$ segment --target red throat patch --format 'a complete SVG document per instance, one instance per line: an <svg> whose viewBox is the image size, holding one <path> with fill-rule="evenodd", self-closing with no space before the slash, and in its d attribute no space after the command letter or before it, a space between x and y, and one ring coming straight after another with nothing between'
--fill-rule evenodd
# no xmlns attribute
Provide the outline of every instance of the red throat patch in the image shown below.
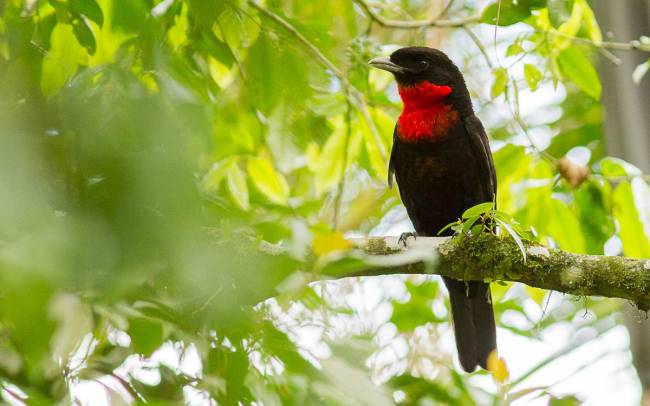
<svg viewBox="0 0 650 406"><path fill-rule="evenodd" d="M443 102L453 90L448 86L440 86L424 81L412 86L398 86L399 93L403 103L404 107L396 125L400 137L403 141L414 142L425 139L433 139L443 137L457 122L459 118L458 112L450 105Z"/></svg>

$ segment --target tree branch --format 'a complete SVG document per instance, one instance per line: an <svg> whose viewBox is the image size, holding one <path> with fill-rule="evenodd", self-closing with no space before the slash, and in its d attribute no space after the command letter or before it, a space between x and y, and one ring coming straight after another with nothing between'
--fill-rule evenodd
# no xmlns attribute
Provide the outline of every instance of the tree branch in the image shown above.
<svg viewBox="0 0 650 406"><path fill-rule="evenodd" d="M387 28L410 29L414 29L426 27L460 27L479 22L481 17L479 15L451 20L440 19L437 17L425 20L394 20L388 19L374 12L369 4L364 0L355 0L355 1L371 19L382 26Z"/></svg>
<svg viewBox="0 0 650 406"><path fill-rule="evenodd" d="M430 237L418 237L416 241L409 240L408 248L403 248L396 237L361 238L351 240L356 247L373 257L375 266L343 275L326 275L332 278L402 274L435 274L465 280L506 281L525 283L530 286L577 295L600 296L626 299L635 303L640 310L650 311L650 260L605 256L575 254L534 244L526 244L527 258L525 263L517 246L511 240L487 235L478 237L457 239ZM402 261L391 267L391 254L433 250L437 255L437 261L430 267L419 259L423 256L413 255L413 261Z"/></svg>

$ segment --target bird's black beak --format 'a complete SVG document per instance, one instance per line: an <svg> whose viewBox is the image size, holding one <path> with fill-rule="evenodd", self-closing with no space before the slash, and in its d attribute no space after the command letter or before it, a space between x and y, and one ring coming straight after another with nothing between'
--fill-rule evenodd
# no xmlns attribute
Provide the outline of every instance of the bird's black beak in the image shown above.
<svg viewBox="0 0 650 406"><path fill-rule="evenodd" d="M369 60L368 64L376 68L390 72L396 74L403 74L407 72L407 69L390 61L390 59L385 57L379 57Z"/></svg>

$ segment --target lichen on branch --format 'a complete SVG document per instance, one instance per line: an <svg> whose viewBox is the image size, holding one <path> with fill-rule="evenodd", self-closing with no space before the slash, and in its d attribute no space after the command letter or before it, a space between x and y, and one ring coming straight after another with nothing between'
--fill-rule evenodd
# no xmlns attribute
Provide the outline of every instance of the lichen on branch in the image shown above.
<svg viewBox="0 0 650 406"><path fill-rule="evenodd" d="M458 239L431 237L418 237L415 241L411 238L405 248L396 237L380 237L353 239L354 246L372 256L390 255L401 251L429 249L434 250L438 259L433 266L425 266L425 262L420 261L394 266L375 266L340 277L366 276L400 274L419 274L432 273L463 280L503 281L518 282L531 286L580 296L598 296L627 299L635 303L639 309L646 311L650 310L650 259L636 259L620 257L575 254L533 243L526 243L527 257L525 261L520 250L513 241L486 234L475 237Z"/></svg>

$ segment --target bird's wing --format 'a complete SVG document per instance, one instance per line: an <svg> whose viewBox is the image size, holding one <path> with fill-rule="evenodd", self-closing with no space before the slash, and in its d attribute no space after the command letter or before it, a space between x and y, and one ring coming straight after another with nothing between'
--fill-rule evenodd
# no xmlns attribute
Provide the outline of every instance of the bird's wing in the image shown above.
<svg viewBox="0 0 650 406"><path fill-rule="evenodd" d="M480 183L487 186L488 190L484 190L492 199L496 199L497 182L496 175L488 138L484 128L480 120L474 114L463 119L466 132L467 132L472 150L479 163L481 175L487 177Z"/></svg>
<svg viewBox="0 0 650 406"><path fill-rule="evenodd" d="M395 164L393 160L394 160L395 155L394 153L395 147L397 140L397 128L396 126L394 131L393 138L393 143L389 160L388 169L388 174L387 181L389 188L392 188L394 175L395 173Z"/></svg>

